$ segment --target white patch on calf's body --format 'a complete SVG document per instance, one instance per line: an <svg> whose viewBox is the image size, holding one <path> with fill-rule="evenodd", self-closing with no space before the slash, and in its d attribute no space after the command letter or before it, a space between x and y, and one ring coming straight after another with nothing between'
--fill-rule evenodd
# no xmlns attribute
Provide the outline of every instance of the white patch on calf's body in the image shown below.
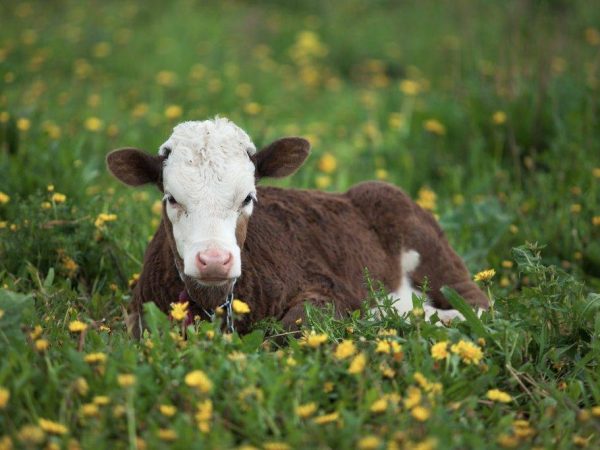
<svg viewBox="0 0 600 450"><path fill-rule="evenodd" d="M253 202L243 206L244 199L250 194L256 196L254 166L249 157L256 149L247 134L227 119L217 119L199 122L186 122L175 127L173 134L160 148L159 153L167 157L164 163L163 180L165 196L171 196L177 204L166 203L166 211L173 230L173 235L177 250L184 263L184 274L194 278L200 278L200 272L195 262L199 253L213 248L232 253L233 262L229 274L229 279L241 276L241 263L240 250L236 238L236 227L240 215L250 216L253 208Z"/></svg>

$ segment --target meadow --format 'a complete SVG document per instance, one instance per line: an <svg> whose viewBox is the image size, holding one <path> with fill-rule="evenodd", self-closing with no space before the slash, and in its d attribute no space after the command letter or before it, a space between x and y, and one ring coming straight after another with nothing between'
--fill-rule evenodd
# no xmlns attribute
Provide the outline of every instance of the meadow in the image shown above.
<svg viewBox="0 0 600 450"><path fill-rule="evenodd" d="M280 450L294 449L599 448L600 437L600 9L586 0L334 1L89 1L2 1L0 35L0 448L88 449L221 448ZM400 186L437 217L449 239L493 300L493 307L479 318L464 309L464 300L448 291L451 302L466 313L466 321L445 327L425 321L417 301L409 317L398 317L376 280L366 279L373 299L384 303L382 318L366 313L334 321L330 311L309 309L302 337L281 341L281 327L274 321L261 323L247 336L223 334L218 323L197 322L185 331L150 304L145 311L149 329L139 343L126 334L123 318L146 246L160 219L160 193L154 189L127 189L107 174L103 158L112 149L131 146L155 152L178 122L226 116L244 128L259 147L287 134L309 138L313 152L303 169L279 186L342 191L358 181L380 178Z"/></svg>

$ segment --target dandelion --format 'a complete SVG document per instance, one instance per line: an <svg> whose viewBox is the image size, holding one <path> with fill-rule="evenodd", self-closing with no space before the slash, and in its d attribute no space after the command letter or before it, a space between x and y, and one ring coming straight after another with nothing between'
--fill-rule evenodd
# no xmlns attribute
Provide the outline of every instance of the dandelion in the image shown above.
<svg viewBox="0 0 600 450"><path fill-rule="evenodd" d="M365 354L361 352L356 356L353 359L348 369L348 373L351 374L359 374L363 372L367 362L367 358Z"/></svg>
<svg viewBox="0 0 600 450"><path fill-rule="evenodd" d="M128 286L131 288L133 288L137 283L139 281L140 275L139 273L134 273L128 281Z"/></svg>
<svg viewBox="0 0 600 450"><path fill-rule="evenodd" d="M291 450L291 447L287 444L283 442L275 441L271 441L263 443L263 449L266 450Z"/></svg>
<svg viewBox="0 0 600 450"><path fill-rule="evenodd" d="M317 175L315 179L315 184L318 189L326 189L331 185L332 181L331 177L327 175Z"/></svg>
<svg viewBox="0 0 600 450"><path fill-rule="evenodd" d="M46 201L40 204L41 209L44 210L48 210L52 208L52 204L50 202Z"/></svg>
<svg viewBox="0 0 600 450"><path fill-rule="evenodd" d="M69 432L68 431L67 427L60 423L49 420L48 419L40 418L38 422L39 425L42 430L50 434L59 435L63 435Z"/></svg>
<svg viewBox="0 0 600 450"><path fill-rule="evenodd" d="M178 437L176 432L173 430L169 428L160 428L157 432L157 434L158 438L164 441L175 441Z"/></svg>
<svg viewBox="0 0 600 450"><path fill-rule="evenodd" d="M429 119L424 122L423 127L425 130L433 134L440 136L444 136L446 133L446 127L439 121L435 119Z"/></svg>
<svg viewBox="0 0 600 450"><path fill-rule="evenodd" d="M595 406L591 408L591 414L595 417L596 417L600 418L600 406Z"/></svg>
<svg viewBox="0 0 600 450"><path fill-rule="evenodd" d="M582 208L581 204L572 204L570 207L570 212L574 214L577 214L581 212Z"/></svg>
<svg viewBox="0 0 600 450"><path fill-rule="evenodd" d="M94 224L97 229L103 229L106 222L109 222L116 221L118 217L116 214L100 213L95 220Z"/></svg>
<svg viewBox="0 0 600 450"><path fill-rule="evenodd" d="M395 129L399 129L403 127L405 125L406 121L405 117L402 113L396 112L394 112L389 114L388 120L388 124L390 128Z"/></svg>
<svg viewBox="0 0 600 450"><path fill-rule="evenodd" d="M75 390L79 395L83 396L87 395L87 394L89 390L89 386L86 380L82 377L79 377L74 381L73 386Z"/></svg>
<svg viewBox="0 0 600 450"><path fill-rule="evenodd" d="M301 345L306 345L312 348L317 348L319 347L328 340L328 335L323 333L316 334L313 330L309 333L305 333L301 340Z"/></svg>
<svg viewBox="0 0 600 450"><path fill-rule="evenodd" d="M296 415L301 418L304 419L308 418L314 414L317 410L318 408L317 404L315 402L312 402L301 405L298 405L295 409Z"/></svg>
<svg viewBox="0 0 600 450"><path fill-rule="evenodd" d="M594 216L592 219L592 225L595 226L600 226L600 216Z"/></svg>
<svg viewBox="0 0 600 450"><path fill-rule="evenodd" d="M413 386L409 386L406 392L406 396L404 400L404 405L407 409L411 409L416 406L420 403L422 398L422 394L421 390L417 387Z"/></svg>
<svg viewBox="0 0 600 450"><path fill-rule="evenodd" d="M357 351L353 341L349 340L343 340L337 347L334 356L336 359L341 360L346 359L354 355Z"/></svg>
<svg viewBox="0 0 600 450"><path fill-rule="evenodd" d="M395 341L390 341L378 339L377 342L376 353L393 354L401 353L402 349L401 345Z"/></svg>
<svg viewBox="0 0 600 450"><path fill-rule="evenodd" d="M117 382L121 387L128 388L133 386L136 382L136 376L132 374L120 374L118 375L117 376Z"/></svg>
<svg viewBox="0 0 600 450"><path fill-rule="evenodd" d="M76 333L80 333L86 330L88 326L84 323L78 320L75 320L70 322L68 327L70 332Z"/></svg>
<svg viewBox="0 0 600 450"><path fill-rule="evenodd" d="M496 273L494 269L489 269L477 273L474 277L474 281L479 282L485 282L489 281L494 277Z"/></svg>
<svg viewBox="0 0 600 450"><path fill-rule="evenodd" d="M199 430L204 433L208 433L210 430L210 421L212 417L213 411L213 405L211 399L207 399L197 404L197 411L195 417Z"/></svg>
<svg viewBox="0 0 600 450"><path fill-rule="evenodd" d="M405 79L400 82L400 86L399 86L402 93L408 96L414 96L418 94L420 92L421 88L420 84L417 81L408 79Z"/></svg>
<svg viewBox="0 0 600 450"><path fill-rule="evenodd" d="M100 395L98 396L94 396L92 401L95 405L100 406L105 406L109 404L110 402L110 398L106 396Z"/></svg>
<svg viewBox="0 0 600 450"><path fill-rule="evenodd" d="M182 321L188 317L188 310L189 302L180 302L176 303L171 303L171 310L170 314L173 319L177 321Z"/></svg>
<svg viewBox="0 0 600 450"><path fill-rule="evenodd" d="M417 420L421 422L424 422L429 419L431 413L429 409L425 407L419 405L419 406L414 407L411 412L411 415Z"/></svg>
<svg viewBox="0 0 600 450"><path fill-rule="evenodd" d="M430 211L434 211L436 208L437 196L434 191L433 191L427 187L423 187L418 191L416 203L424 209Z"/></svg>
<svg viewBox="0 0 600 450"><path fill-rule="evenodd" d="M4 387L0 387L0 409L5 409L7 404L10 398L10 391Z"/></svg>
<svg viewBox="0 0 600 450"><path fill-rule="evenodd" d="M600 31L597 29L591 27L587 27L585 31L585 38L588 44L593 46L597 46L600 45Z"/></svg>
<svg viewBox="0 0 600 450"><path fill-rule="evenodd" d="M34 344L37 351L41 352L45 352L48 348L49 346L49 342L45 339L37 339Z"/></svg>
<svg viewBox="0 0 600 450"><path fill-rule="evenodd" d="M200 392L207 393L212 390L212 382L203 371L199 370L195 370L188 373L185 377L185 383L189 386L195 388Z"/></svg>
<svg viewBox="0 0 600 450"><path fill-rule="evenodd" d="M90 117L85 120L84 125L85 129L91 132L98 132L102 129L104 125L102 120L97 117Z"/></svg>
<svg viewBox="0 0 600 450"><path fill-rule="evenodd" d="M592 175L596 178L600 178L600 167L597 167L592 169Z"/></svg>
<svg viewBox="0 0 600 450"><path fill-rule="evenodd" d="M25 118L19 118L16 123L17 128L19 131L26 132L30 129L31 125L31 123L29 119Z"/></svg>
<svg viewBox="0 0 600 450"><path fill-rule="evenodd" d="M157 83L162 86L169 87L175 85L177 81L177 75L175 72L164 70L158 72L155 78Z"/></svg>
<svg viewBox="0 0 600 450"><path fill-rule="evenodd" d="M312 420L314 424L320 425L329 424L327 423L337 422L339 418L339 413L337 412L333 412L333 413L322 415L316 417Z"/></svg>
<svg viewBox="0 0 600 450"><path fill-rule="evenodd" d="M448 342L446 341L442 341L433 345L431 349L431 355L433 359L438 360L442 360L447 358L449 354L448 351Z"/></svg>
<svg viewBox="0 0 600 450"><path fill-rule="evenodd" d="M51 200L55 203L64 203L66 200L66 195L59 193L55 193L51 196Z"/></svg>
<svg viewBox="0 0 600 450"><path fill-rule="evenodd" d="M175 406L163 404L159 406L160 413L167 417L171 417L175 415L177 410Z"/></svg>
<svg viewBox="0 0 600 450"><path fill-rule="evenodd" d="M327 152L319 160L318 165L318 169L323 172L327 174L331 174L336 170L337 166L337 162L336 158L332 154Z"/></svg>
<svg viewBox="0 0 600 450"><path fill-rule="evenodd" d="M10 196L5 193L0 191L0 205L4 205L8 203L10 200Z"/></svg>
<svg viewBox="0 0 600 450"><path fill-rule="evenodd" d="M395 370L390 367L386 362L382 362L379 366L379 369L382 374L385 378L390 378L390 379L394 378L395 374L396 374Z"/></svg>
<svg viewBox="0 0 600 450"><path fill-rule="evenodd" d="M376 169L375 173L375 177L379 180L381 180L383 181L388 179L389 178L389 174L387 170L383 169Z"/></svg>
<svg viewBox="0 0 600 450"><path fill-rule="evenodd" d="M29 337L34 341L40 337L43 331L42 327L39 324L34 327L34 329L29 333ZM1 318L1 314L0 316Z"/></svg>
<svg viewBox="0 0 600 450"><path fill-rule="evenodd" d="M99 412L99 410L98 405L97 405L93 403L87 403L82 405L80 410L82 415L86 417L94 417L98 416Z"/></svg>
<svg viewBox="0 0 600 450"><path fill-rule="evenodd" d="M462 340L457 343L451 346L451 351L456 354L467 364L479 364L479 363L483 357L483 353L480 347L472 343L467 341Z"/></svg>
<svg viewBox="0 0 600 450"><path fill-rule="evenodd" d="M42 444L46 437L45 432L38 426L29 424L21 427L18 434L18 437L20 441L30 444Z"/></svg>
<svg viewBox="0 0 600 450"><path fill-rule="evenodd" d="M513 399L511 395L505 392L498 389L492 389L487 391L486 397L490 400L502 403L510 403Z"/></svg>
<svg viewBox="0 0 600 450"><path fill-rule="evenodd" d="M248 114L253 116L259 114L262 110L262 106L259 104L255 102L250 102L246 104L245 104L243 110Z"/></svg>
<svg viewBox="0 0 600 450"><path fill-rule="evenodd" d="M382 413L386 411L388 407L388 402L387 398L384 397L377 400L371 405L370 410L372 412L377 414Z"/></svg>
<svg viewBox="0 0 600 450"><path fill-rule="evenodd" d="M0 309L0 318L1 320L4 315L4 310Z"/></svg>
<svg viewBox="0 0 600 450"><path fill-rule="evenodd" d="M497 442L501 447L506 448L514 448L518 446L519 444L519 440L516 436L507 434L502 434L497 437Z"/></svg>
<svg viewBox="0 0 600 450"><path fill-rule="evenodd" d="M233 311L237 314L246 314L250 313L250 309L249 305L241 300L237 299L234 299L232 303L232 307Z"/></svg>
<svg viewBox="0 0 600 450"><path fill-rule="evenodd" d="M94 57L99 58L105 58L110 55L112 49L110 44L107 42L100 42L95 45L93 49L93 53Z"/></svg>
<svg viewBox="0 0 600 450"><path fill-rule="evenodd" d="M360 439L357 443L357 448L360 450L374 450L380 447L383 441L378 436L370 435Z"/></svg>
<svg viewBox="0 0 600 450"><path fill-rule="evenodd" d="M170 105L165 109L164 114L167 119L172 120L176 119L182 116L184 110L180 107L182 106L174 105Z"/></svg>
<svg viewBox="0 0 600 450"><path fill-rule="evenodd" d="M572 441L574 445L584 448L587 447L589 443L593 436L594 435L590 435L587 439L579 435L575 435L572 437Z"/></svg>
<svg viewBox="0 0 600 450"><path fill-rule="evenodd" d="M107 359L107 355L105 353L99 352L94 352L96 353L91 353L87 354L84 358L84 361L88 363L89 364L101 364L105 363Z"/></svg>
<svg viewBox="0 0 600 450"><path fill-rule="evenodd" d="M496 125L501 125L505 123L507 119L507 116L505 112L501 111L497 111L493 113L492 118L492 123Z"/></svg>

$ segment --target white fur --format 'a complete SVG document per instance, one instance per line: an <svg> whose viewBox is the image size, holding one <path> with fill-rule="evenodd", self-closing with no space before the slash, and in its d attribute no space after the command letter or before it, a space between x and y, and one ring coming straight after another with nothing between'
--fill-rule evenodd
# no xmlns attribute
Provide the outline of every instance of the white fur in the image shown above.
<svg viewBox="0 0 600 450"><path fill-rule="evenodd" d="M200 275L195 263L196 254L211 248L232 252L233 264L229 274L230 278L240 277L241 273L240 249L236 241L235 233L237 221L240 215L250 216L254 203L242 207L243 200L249 195L256 196L254 166L248 155L256 153L256 148L246 133L226 118L217 118L213 120L190 122L185 122L176 126L170 138L160 147L159 154L169 155L164 164L163 177L165 197L171 196L180 204L172 205L166 200L166 211L173 228L173 233L178 252L184 262L184 274L196 278Z"/></svg>

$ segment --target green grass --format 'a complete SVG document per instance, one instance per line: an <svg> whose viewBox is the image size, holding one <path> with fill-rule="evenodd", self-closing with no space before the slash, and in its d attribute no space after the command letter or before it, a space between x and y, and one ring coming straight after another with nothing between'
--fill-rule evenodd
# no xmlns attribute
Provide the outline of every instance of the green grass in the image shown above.
<svg viewBox="0 0 600 450"><path fill-rule="evenodd" d="M331 2L180 2L6 2L0 6L0 76L0 311L0 448L53 448L225 448L249 445L259 448L547 448L596 447L600 441L600 343L600 224L599 9L587 1ZM493 311L446 328L426 323L413 311L409 321L390 312L382 319L360 314L338 322L328 311L311 310L304 331L328 335L325 342L314 348L294 338L282 346L277 323L261 323L249 336L222 336L216 324L201 323L187 330L187 339L153 306L146 310L150 331L139 344L124 331L123 312L129 300L129 279L140 270L143 251L159 220L151 208L160 196L155 190L127 190L107 175L103 160L108 150L129 145L156 151L178 121L209 118L219 113L242 126L260 147L283 135L303 135L313 142L313 155L297 174L279 185L339 191L365 179L384 178L425 202L428 198L449 238L474 273L493 267L498 274L486 287L494 299ZM441 341L473 343L482 349L482 358L470 365L455 352L435 361L431 347ZM207 393L185 383L187 373L202 369L213 385ZM353 341L357 354L338 360L335 351L342 339ZM40 418L64 425L65 434L40 433ZM401 345L396 355L377 352L381 338ZM513 398L506 404L488 399L489 389L501 389ZM348 373L358 352L367 362L361 372ZM69 332L69 324L76 319L88 324L84 333ZM95 226L99 213L117 214L117 220ZM86 354L105 353L104 363L85 362ZM303 418L296 407L313 403L314 413ZM170 417L162 413L159 405L174 405L175 413ZM371 298L385 300L373 279ZM118 378L123 373L136 376L131 387ZM314 418L329 414L332 422L319 424ZM460 309L462 300L448 294ZM49 346L38 350L42 338Z"/></svg>

